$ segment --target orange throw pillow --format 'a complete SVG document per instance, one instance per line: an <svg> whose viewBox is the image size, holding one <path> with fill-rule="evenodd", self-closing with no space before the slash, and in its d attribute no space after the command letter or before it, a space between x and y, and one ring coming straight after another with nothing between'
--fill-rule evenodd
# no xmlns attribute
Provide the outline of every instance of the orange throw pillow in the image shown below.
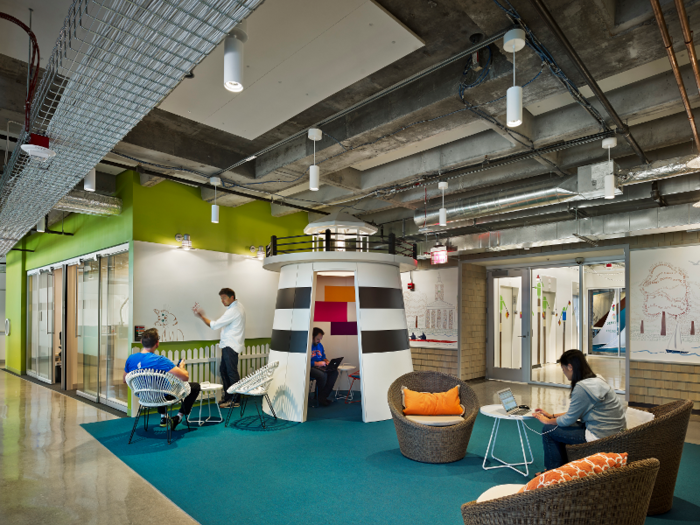
<svg viewBox="0 0 700 525"><path fill-rule="evenodd" d="M627 453L598 453L582 459L570 462L558 468L545 472L532 480L526 485L519 490L519 492L525 492L576 479L583 478L589 475L599 474L609 469L627 465Z"/></svg>
<svg viewBox="0 0 700 525"><path fill-rule="evenodd" d="M462 415L463 409L460 404L459 391L459 384L446 392L440 393L428 393L416 392L404 387L403 391L404 403L404 415Z"/></svg>

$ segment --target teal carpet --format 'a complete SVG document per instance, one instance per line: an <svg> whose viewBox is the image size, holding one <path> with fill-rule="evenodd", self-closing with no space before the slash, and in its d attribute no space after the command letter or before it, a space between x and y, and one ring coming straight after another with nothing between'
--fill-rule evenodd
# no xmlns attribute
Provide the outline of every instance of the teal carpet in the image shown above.
<svg viewBox="0 0 700 525"><path fill-rule="evenodd" d="M157 417L151 416L149 431L145 433L141 422L131 445L127 445L134 419L127 418L82 425L90 434L201 524L388 524L386 523L462 525L460 507L494 485L509 483L523 483L525 478L508 469L482 470L482 463L493 421L479 414L465 459L444 466L418 463L401 456L392 420L366 424L361 421L360 405L336 403L329 407L309 408L309 420L304 425L268 419L268 429L262 429L253 406L249 405L243 419L237 409L228 428L221 424L196 427L190 432L180 427L174 432L172 445L167 444L164 429L157 427ZM646 519L648 524L700 523L700 494L697 490L697 473L700 469L700 446L686 444L673 510L663 516ZM496 455L505 460L517 461L520 450L515 423L501 425ZM529 433L535 460L532 471L542 470L543 460L539 435ZM541 425L535 422L531 427L539 430Z"/></svg>

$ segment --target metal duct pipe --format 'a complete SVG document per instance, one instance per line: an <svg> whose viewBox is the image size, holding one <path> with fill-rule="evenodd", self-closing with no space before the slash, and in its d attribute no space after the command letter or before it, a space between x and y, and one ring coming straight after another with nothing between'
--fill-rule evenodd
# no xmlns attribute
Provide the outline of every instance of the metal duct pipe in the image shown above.
<svg viewBox="0 0 700 525"><path fill-rule="evenodd" d="M647 157L626 126L616 112L603 92L554 19L542 0L531 0L531 2L550 27L553 32L565 49L568 55L581 74L584 76L588 85L614 122L617 127L617 131L622 133L628 143L643 163L648 161Z"/></svg>
<svg viewBox="0 0 700 525"><path fill-rule="evenodd" d="M59 200L52 210L82 214L104 216L109 216L120 215L122 208L122 202L119 198L101 195L80 190L73 190Z"/></svg>
<svg viewBox="0 0 700 525"><path fill-rule="evenodd" d="M629 185L644 182L665 179L698 172L700 171L700 156L692 155L656 161L652 163L638 166L624 170L620 170L618 177L621 185Z"/></svg>
<svg viewBox="0 0 700 525"><path fill-rule="evenodd" d="M680 93L692 131L696 147L700 152L700 139L690 103L684 84L668 30L659 1L660 0L650 0L663 41ZM697 68L697 64L693 64L694 73ZM693 48L692 58L696 55Z"/></svg>
<svg viewBox="0 0 700 525"><path fill-rule="evenodd" d="M462 221L488 215L499 214L565 202L581 198L577 191L577 177L571 177L564 180L559 179L545 181L532 184L513 187L475 197L465 198L445 204L447 211L447 222ZM442 205L434 205L423 209L419 209L414 212L414 222L420 228L434 226L439 224L439 210Z"/></svg>

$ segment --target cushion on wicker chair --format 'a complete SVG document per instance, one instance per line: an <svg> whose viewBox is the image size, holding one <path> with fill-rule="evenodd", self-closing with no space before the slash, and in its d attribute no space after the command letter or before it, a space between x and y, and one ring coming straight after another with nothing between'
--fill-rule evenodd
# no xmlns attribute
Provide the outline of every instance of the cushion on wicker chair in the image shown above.
<svg viewBox="0 0 700 525"><path fill-rule="evenodd" d="M506 484L494 486L483 493L477 498L476 502L479 503L492 500L499 498L509 496L518 493L526 485L518 484Z"/></svg>
<svg viewBox="0 0 700 525"><path fill-rule="evenodd" d="M626 411L626 419L627 429L630 429L652 421L655 417L653 413L628 407Z"/></svg>
<svg viewBox="0 0 700 525"><path fill-rule="evenodd" d="M576 479L583 478L590 475L599 474L611 468L625 466L627 463L627 453L597 453L582 459L570 462L558 468L543 473L532 480L522 487L518 492L525 492Z"/></svg>
<svg viewBox="0 0 700 525"><path fill-rule="evenodd" d="M407 415L406 418L410 421L421 424L431 426L451 426L465 421L461 415Z"/></svg>
<svg viewBox="0 0 700 525"><path fill-rule="evenodd" d="M402 395L405 415L427 415L431 416L444 415L459 415L463 414L464 410L460 404L459 385L458 385L445 392L440 392L436 393L412 391L406 387L402 387Z"/></svg>

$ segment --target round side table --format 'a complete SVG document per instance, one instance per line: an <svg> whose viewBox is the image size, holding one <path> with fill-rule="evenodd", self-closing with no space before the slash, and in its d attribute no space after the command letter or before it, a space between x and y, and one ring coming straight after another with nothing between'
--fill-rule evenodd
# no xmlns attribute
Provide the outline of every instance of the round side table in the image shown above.
<svg viewBox="0 0 700 525"><path fill-rule="evenodd" d="M484 470L489 470L499 468L509 468L527 477L529 474L529 469L528 465L533 463L534 460L524 422L525 419L534 419L530 410L525 415L517 416L512 416L507 413L501 404L481 406L480 412L483 415L494 419L491 435L482 466ZM498 458L493 454L498 436L498 432L501 420L512 420L516 422L520 439L520 443L523 456L523 463L508 463ZM493 459L501 464L488 467L486 465L488 459ZM526 442L529 454L529 461L524 447ZM525 472L516 467L525 467Z"/></svg>
<svg viewBox="0 0 700 525"><path fill-rule="evenodd" d="M338 366L339 376L335 393L335 399L343 399L349 401L353 400L353 393L350 389L351 384L350 383L349 375L350 371L354 371L356 368L354 365L348 364ZM346 376L347 392L344 396L339 394L339 387L342 379L343 374Z"/></svg>
<svg viewBox="0 0 700 525"><path fill-rule="evenodd" d="M217 393L219 390L223 390L223 385L211 383L202 383L201 385L199 418L194 419L190 419L188 415L188 422L197 423L201 426L205 423L211 422L214 423L218 423L223 422L222 414L219 406L217 402ZM202 410L202 406L205 395L206 395L208 402L208 417L204 420ZM211 406L212 400L216 406L219 414L218 418L212 416Z"/></svg>

